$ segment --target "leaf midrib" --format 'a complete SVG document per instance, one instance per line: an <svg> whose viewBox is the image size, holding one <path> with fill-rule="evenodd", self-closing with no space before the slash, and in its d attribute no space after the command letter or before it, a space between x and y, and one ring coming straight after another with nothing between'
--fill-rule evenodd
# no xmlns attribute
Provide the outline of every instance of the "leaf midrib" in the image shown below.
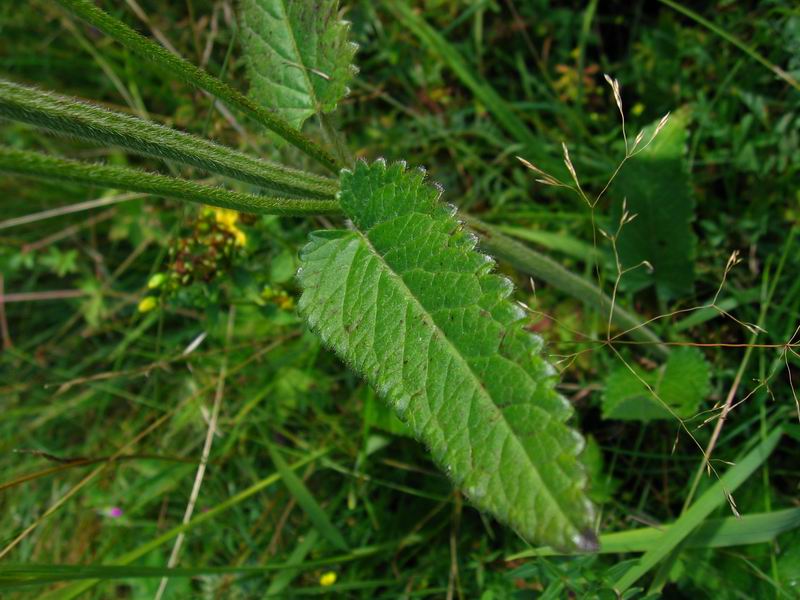
<svg viewBox="0 0 800 600"><path fill-rule="evenodd" d="M312 109L315 114L318 112L319 103L314 86L308 75L308 66L303 62L303 58L300 52L291 23L289 19L285 0L278 0L283 13L283 19L286 23L289 37L297 59L297 64L301 66L301 70L308 90L308 95L312 102Z"/></svg>
<svg viewBox="0 0 800 600"><path fill-rule="evenodd" d="M390 276L398 280L399 284L402 288L430 322L435 332L444 340L447 347L450 351L466 368L473 380L474 387L478 390L479 395L488 400L489 404L501 417L514 442L521 450L532 470L541 484L541 488L553 505L566 521L571 524L576 531L580 532L580 527L563 509L549 488L536 465L521 442L502 410L498 408L493 398L483 386L480 379L458 349L444 333L425 307L407 285L400 275L386 262L382 254L377 251L366 234L359 230L353 232L360 237L371 252L386 269ZM414 214L431 217L423 213L415 212Z"/></svg>

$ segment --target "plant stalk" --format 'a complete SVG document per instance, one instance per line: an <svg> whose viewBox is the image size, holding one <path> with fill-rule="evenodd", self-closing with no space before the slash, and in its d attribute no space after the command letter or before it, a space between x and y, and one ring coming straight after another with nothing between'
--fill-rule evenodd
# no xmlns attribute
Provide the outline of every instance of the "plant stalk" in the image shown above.
<svg viewBox="0 0 800 600"><path fill-rule="evenodd" d="M147 193L247 212L262 214L293 215L302 216L339 213L338 203L329 200L269 197L229 190L219 187L207 186L186 180L124 167L100 165L60 158L32 151L19 150L0 146L0 170L22 176L72 182Z"/></svg>
<svg viewBox="0 0 800 600"><path fill-rule="evenodd" d="M198 137L172 129L129 115L110 111L74 98L46 92L0 79L0 116L23 122L58 133L71 135L108 145L115 145L135 153L195 166L201 169L274 190L307 196L332 198L339 186L335 180L265 161Z"/></svg>
<svg viewBox="0 0 800 600"><path fill-rule="evenodd" d="M195 65L172 53L153 41L141 35L124 23L105 12L89 0L56 0L63 7L93 27L101 31L143 59L146 64L150 64L190 85L205 91L227 104L240 110L258 123L266 127L336 174L340 167L335 158L318 144L271 111L260 106L244 95Z"/></svg>

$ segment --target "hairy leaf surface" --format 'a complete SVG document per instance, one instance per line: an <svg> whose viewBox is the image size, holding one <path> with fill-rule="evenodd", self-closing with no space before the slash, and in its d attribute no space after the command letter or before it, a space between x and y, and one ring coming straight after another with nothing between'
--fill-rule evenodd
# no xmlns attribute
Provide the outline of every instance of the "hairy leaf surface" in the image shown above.
<svg viewBox="0 0 800 600"><path fill-rule="evenodd" d="M338 18L339 0L241 0L241 23L246 60L253 98L268 108L273 109L298 129L307 118L317 113L332 111L347 92L347 85L356 71L351 62L358 46L348 41L349 25Z"/></svg>
<svg viewBox="0 0 800 600"><path fill-rule="evenodd" d="M494 261L474 250L475 240L454 217L454 211L439 201L440 190L424 181L423 173L379 161L370 165L359 163L354 172L342 171L341 207L357 229L316 231L302 252L299 279L304 291L298 304L311 326L352 368L369 380L471 501L509 525L530 541L563 548L591 550L597 546L592 527L593 508L584 494L585 474L577 456L583 447L583 439L565 424L572 411L568 403L554 391L555 369L540 356L541 340L525 330L525 313L509 299L513 284L504 277L491 273Z"/></svg>
<svg viewBox="0 0 800 600"><path fill-rule="evenodd" d="M685 158L689 113L686 108L672 114L665 127L647 148L624 165L612 187L615 203L612 210L612 222L616 223L621 213L623 199L627 199L627 210L638 217L624 227L618 242L618 248L623 267L628 268L647 260L654 266L652 273L642 268L628 272L622 280L626 288L635 291L654 284L658 297L667 300L693 293L695 251L697 240L691 226L695 216L695 202L691 189L688 166ZM645 129L644 140L649 140L656 128L655 123Z"/></svg>

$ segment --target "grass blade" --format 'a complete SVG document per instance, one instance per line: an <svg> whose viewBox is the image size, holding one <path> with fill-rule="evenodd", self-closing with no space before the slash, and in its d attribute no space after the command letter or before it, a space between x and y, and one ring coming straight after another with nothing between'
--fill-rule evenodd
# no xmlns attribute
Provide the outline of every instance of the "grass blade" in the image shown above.
<svg viewBox="0 0 800 600"><path fill-rule="evenodd" d="M387 552L395 551L399 547L406 548L421 543L424 537L417 535L412 535L399 540L358 548L346 553L319 559L277 562L260 565L180 567L175 568L144 566L112 565L20 565L8 564L0 565L0 589L9 589L17 587L42 585L64 581L77 581L90 579L98 581L169 577L171 578L229 574L256 575L272 572L280 573L301 570L309 570L353 561ZM49 593L46 597L61 597L58 592L70 589L69 587Z"/></svg>
<svg viewBox="0 0 800 600"><path fill-rule="evenodd" d="M672 0L658 0L664 4L695 21L738 48L750 57L764 66L795 89L800 90L800 83L784 70L768 60L756 50L712 22L706 19L694 11Z"/></svg>
<svg viewBox="0 0 800 600"><path fill-rule="evenodd" d="M542 151L542 140L536 137L526 124L488 82L473 71L460 54L448 41L407 5L404 1L383 3L384 7L400 21L452 70L461 81L484 105L510 136L525 146L526 152L545 171L554 175L566 172L563 164L546 153Z"/></svg>
<svg viewBox="0 0 800 600"><path fill-rule="evenodd" d="M740 517L730 517L711 519L700 524L686 539L683 545L687 548L716 548L765 543L774 540L778 535L800 527L800 508L791 508L772 512L747 515ZM606 554L627 553L643 553L655 548L663 537L675 525L669 525L659 528L650 527L600 535L600 553ZM507 562L526 558L552 556L560 556L564 553L547 547L524 551L507 557Z"/></svg>
<svg viewBox="0 0 800 600"><path fill-rule="evenodd" d="M689 536L704 520L710 513L726 501L727 496L737 489L768 457L777 445L783 433L782 429L777 428L762 442L733 467L726 472L724 476L707 490L675 523L660 539L659 543L645 553L636 565L627 571L614 585L614 589L620 594L627 590Z"/></svg>
<svg viewBox="0 0 800 600"><path fill-rule="evenodd" d="M307 515L319 533L337 549L346 551L348 546L343 536L330 520L325 512L302 481L292 470L285 461L276 447L270 443L268 447L270 456L286 487Z"/></svg>
<svg viewBox="0 0 800 600"><path fill-rule="evenodd" d="M319 537L318 529L312 528L302 539L295 548L286 562L287 565L302 565L306 557L316 544ZM300 568L296 569L287 568L276 575L271 582L267 590L266 595L277 595L284 591L289 585L301 572Z"/></svg>
<svg viewBox="0 0 800 600"><path fill-rule="evenodd" d="M217 515L238 504L262 490L279 481L282 476L278 473L274 473L238 493L214 507L194 517L190 522L174 527L152 540L110 562L110 566L125 566L145 555L184 532L191 530L198 525L211 519ZM99 579L93 578L54 591L42 596L42 600L55 599L65 600L75 598L98 583ZM291 465L291 469L297 469L325 455L329 451L325 449L320 449L304 457ZM160 572L159 577L164 575Z"/></svg>

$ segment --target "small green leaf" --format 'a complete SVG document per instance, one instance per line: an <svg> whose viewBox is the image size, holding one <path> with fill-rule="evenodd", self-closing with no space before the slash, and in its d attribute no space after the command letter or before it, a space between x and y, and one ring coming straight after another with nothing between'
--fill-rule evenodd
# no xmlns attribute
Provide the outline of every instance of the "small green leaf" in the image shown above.
<svg viewBox="0 0 800 600"><path fill-rule="evenodd" d="M632 373L626 366L620 366L613 370L607 378L605 390L602 401L603 419L629 420L647 422L653 420L674 418L665 407L666 403L678 417L686 418L696 414L701 402L709 393L710 367L698 348L686 347L677 349L671 353L667 363L657 370L648 372L636 366L632 367L637 374ZM643 382L650 386L663 403L658 400Z"/></svg>
<svg viewBox="0 0 800 600"><path fill-rule="evenodd" d="M377 398L372 390L368 388L365 394L363 415L365 423L372 427L377 428L397 436L411 436L412 434L407 425L401 421L393 411Z"/></svg>
<svg viewBox="0 0 800 600"><path fill-rule="evenodd" d="M611 189L614 200L611 217L613 223L617 223L621 215L623 200L627 200L627 211L637 218L624 226L618 242L618 249L623 268L630 268L646 260L654 267L652 273L641 267L626 274L623 280L626 288L635 291L655 284L659 298L667 300L691 293L693 289L696 237L691 228L694 217L695 202L691 191L688 168L685 157L689 112L685 109L672 114L669 120L652 143L623 166ZM641 148L652 137L657 124L645 128Z"/></svg>
<svg viewBox="0 0 800 600"><path fill-rule="evenodd" d="M339 19L338 0L242 0L241 24L248 75L251 83L251 96L258 102L276 112L298 129L312 115L333 110L341 99L348 93L348 84L357 70L351 63L358 46L348 41L349 24Z"/></svg>
<svg viewBox="0 0 800 600"><path fill-rule="evenodd" d="M588 494L591 500L597 503L605 503L610 501L620 484L620 482L612 477L610 473L606 471L602 451L599 444L594 437L590 435L586 441L586 447L581 456L582 461L585 466L591 486Z"/></svg>
<svg viewBox="0 0 800 600"><path fill-rule="evenodd" d="M314 330L356 371L370 382L472 502L514 528L529 541L574 549L593 550L598 546L593 529L593 508L585 494L585 472L577 457L584 445L582 437L564 423L573 414L570 405L554 391L555 369L541 357L541 340L525 329L525 313L509 299L513 286L506 278L491 273L494 261L474 250L475 240L454 217L454 210L439 202L440 190L424 181L423 173L379 161L371 165L359 163L354 172L342 171L340 203L357 230L316 231L302 253L298 277L304 290L298 306Z"/></svg>

